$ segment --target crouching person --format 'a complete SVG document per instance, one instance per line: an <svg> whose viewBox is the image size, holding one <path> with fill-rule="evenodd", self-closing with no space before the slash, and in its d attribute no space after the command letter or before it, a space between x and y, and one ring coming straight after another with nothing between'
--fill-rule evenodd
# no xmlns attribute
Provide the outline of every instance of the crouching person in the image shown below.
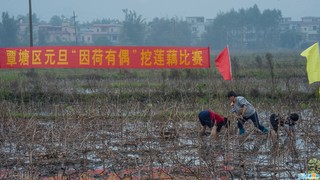
<svg viewBox="0 0 320 180"><path fill-rule="evenodd" d="M272 133L273 139L275 135L278 139L278 133L279 127L284 129L290 139L294 138L295 134L295 127L296 123L299 119L299 115L296 113L291 113L291 114L284 116L282 116L278 114L272 114L270 117L270 124L271 122L273 132Z"/></svg>
<svg viewBox="0 0 320 180"><path fill-rule="evenodd" d="M205 135L206 129L208 126L211 130L211 137L215 139L219 138L218 137L218 134L221 130L223 126L227 128L228 128L230 122L229 122L227 118L222 116L211 110L203 110L205 111L201 111L198 116L199 118L199 120L202 126L200 133L201 136Z"/></svg>

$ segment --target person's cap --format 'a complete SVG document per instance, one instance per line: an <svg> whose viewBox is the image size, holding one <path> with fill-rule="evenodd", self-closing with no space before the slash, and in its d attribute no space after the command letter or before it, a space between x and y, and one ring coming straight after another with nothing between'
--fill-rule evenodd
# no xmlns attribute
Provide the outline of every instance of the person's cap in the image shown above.
<svg viewBox="0 0 320 180"><path fill-rule="evenodd" d="M296 113L291 113L289 117L290 117L290 119L294 121L298 121L299 119L299 115Z"/></svg>
<svg viewBox="0 0 320 180"><path fill-rule="evenodd" d="M229 91L227 95L228 99L229 98L233 96L236 97L238 95L233 91Z"/></svg>

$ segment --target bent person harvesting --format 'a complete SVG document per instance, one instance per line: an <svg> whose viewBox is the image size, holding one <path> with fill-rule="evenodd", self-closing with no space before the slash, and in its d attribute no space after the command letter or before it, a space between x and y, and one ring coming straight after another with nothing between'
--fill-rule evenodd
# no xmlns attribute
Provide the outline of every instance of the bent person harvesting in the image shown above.
<svg viewBox="0 0 320 180"><path fill-rule="evenodd" d="M229 125L229 122L227 118L222 116L211 110L203 110L205 111L201 111L198 116L199 118L199 120L202 126L200 133L200 135L205 135L205 132L207 127L211 128L211 136L215 139L217 139L218 135L218 134L221 130L221 129L224 125L227 129Z"/></svg>

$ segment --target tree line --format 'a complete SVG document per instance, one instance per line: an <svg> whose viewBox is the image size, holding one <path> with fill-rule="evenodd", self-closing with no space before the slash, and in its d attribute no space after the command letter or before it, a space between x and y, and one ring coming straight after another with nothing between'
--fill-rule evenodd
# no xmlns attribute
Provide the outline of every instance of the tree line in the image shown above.
<svg viewBox="0 0 320 180"><path fill-rule="evenodd" d="M206 32L202 34L201 38L196 39L192 31L191 26L186 20L175 17L169 18L161 18L157 17L147 23L144 17L133 11L127 9L123 9L124 19L121 23L119 20L109 19L94 20L91 22L77 23L77 29L93 26L93 24L106 24L116 22L123 25L118 45L132 45L155 46L209 46L213 49L220 49L228 45L234 49L245 50L258 50L284 48L290 49L295 48L302 40L302 36L299 32L290 31L282 32L280 26L282 19L282 15L280 10L273 10L267 9L261 12L257 5L244 9L244 8L237 10L231 9L230 11L218 14L206 27ZM2 19L0 23L0 47L28 46L29 38L29 26L22 32L19 31L19 21L28 22L28 16L19 15L18 17L10 16L8 12L2 12ZM58 26L65 22L69 22L71 26L75 21L72 17L68 18L64 16L60 16L54 15L49 22L42 21L33 13L33 24L47 23ZM114 45L110 40L101 38L95 41L93 45ZM43 41L45 34L36 34L39 40ZM53 44L56 45L69 45L62 41L61 44Z"/></svg>

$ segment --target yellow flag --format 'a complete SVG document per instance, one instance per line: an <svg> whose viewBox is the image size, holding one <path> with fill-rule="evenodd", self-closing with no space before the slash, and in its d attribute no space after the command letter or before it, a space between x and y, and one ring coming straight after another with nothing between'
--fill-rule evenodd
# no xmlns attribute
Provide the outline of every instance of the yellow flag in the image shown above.
<svg viewBox="0 0 320 180"><path fill-rule="evenodd" d="M319 48L319 43L317 42L302 52L300 55L306 57L307 59L307 70L309 82L309 84L311 84L315 82L320 81L320 65Z"/></svg>

